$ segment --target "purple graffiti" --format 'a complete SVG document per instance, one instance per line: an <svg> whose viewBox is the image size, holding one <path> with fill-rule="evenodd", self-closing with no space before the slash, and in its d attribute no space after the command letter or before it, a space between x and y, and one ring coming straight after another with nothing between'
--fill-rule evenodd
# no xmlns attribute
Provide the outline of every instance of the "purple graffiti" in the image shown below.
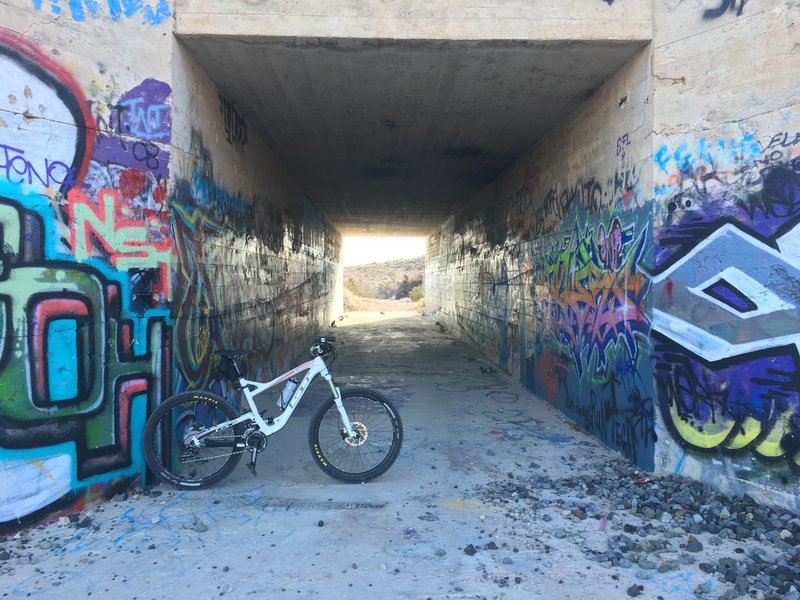
<svg viewBox="0 0 800 600"><path fill-rule="evenodd" d="M171 141L171 112L168 100L172 90L168 84L154 79L146 79L141 84L122 95L117 103L109 106L108 118L98 116L97 123L98 136L93 157L100 162L107 162L149 171L159 180L166 180L168 176L169 152L163 147Z"/></svg>
<svg viewBox="0 0 800 600"><path fill-rule="evenodd" d="M597 239L597 243L599 258L606 268L610 270L616 270L621 266L623 245L623 233L619 220L615 218L612 223L607 234L603 223L599 225Z"/></svg>
<svg viewBox="0 0 800 600"><path fill-rule="evenodd" d="M732 183L724 182L717 178L709 178L701 182L696 182L671 196L666 206L668 213L665 225L657 236L658 245L655 256L655 266L659 268L675 260L688 248L706 238L717 228L720 221L731 221L741 224L760 238L773 238L777 232L788 229L800 216L800 156L789 163L774 165L759 169L757 165L752 165L744 175Z"/></svg>

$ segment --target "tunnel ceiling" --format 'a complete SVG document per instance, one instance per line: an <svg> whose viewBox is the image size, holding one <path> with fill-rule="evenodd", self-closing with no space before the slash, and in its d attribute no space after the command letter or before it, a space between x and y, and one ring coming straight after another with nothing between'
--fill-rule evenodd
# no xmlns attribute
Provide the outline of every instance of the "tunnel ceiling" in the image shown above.
<svg viewBox="0 0 800 600"><path fill-rule="evenodd" d="M635 42L441 42L381 40L262 39L205 36L180 39L248 122L248 136L262 135L334 226L345 235L371 234L426 235L450 215L458 212L471 196L509 167L550 129L572 112L643 45Z"/></svg>

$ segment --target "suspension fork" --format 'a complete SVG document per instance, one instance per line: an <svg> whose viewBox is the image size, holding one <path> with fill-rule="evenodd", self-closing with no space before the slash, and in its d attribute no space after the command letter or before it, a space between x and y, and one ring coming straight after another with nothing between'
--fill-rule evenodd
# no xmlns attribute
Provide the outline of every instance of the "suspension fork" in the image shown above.
<svg viewBox="0 0 800 600"><path fill-rule="evenodd" d="M334 384L332 377L329 371L326 369L322 374L323 377L327 382L333 394L334 402L338 410L348 437L353 438L356 436L356 432L353 428L342 401L341 391L339 387Z"/></svg>

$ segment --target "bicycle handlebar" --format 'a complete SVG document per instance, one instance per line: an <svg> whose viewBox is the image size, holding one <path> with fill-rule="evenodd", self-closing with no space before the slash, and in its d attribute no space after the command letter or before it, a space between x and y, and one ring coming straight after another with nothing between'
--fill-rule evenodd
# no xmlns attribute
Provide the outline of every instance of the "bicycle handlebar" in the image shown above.
<svg viewBox="0 0 800 600"><path fill-rule="evenodd" d="M315 357L319 356L323 357L336 352L332 342L335 342L336 337L320 337L315 344L311 345L310 351L311 355Z"/></svg>

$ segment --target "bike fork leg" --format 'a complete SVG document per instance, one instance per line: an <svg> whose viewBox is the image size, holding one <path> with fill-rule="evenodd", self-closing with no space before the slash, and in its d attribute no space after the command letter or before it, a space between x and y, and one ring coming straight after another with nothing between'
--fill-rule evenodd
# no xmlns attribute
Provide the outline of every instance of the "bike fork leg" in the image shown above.
<svg viewBox="0 0 800 600"><path fill-rule="evenodd" d="M334 385L332 379L328 379L328 383L333 393L334 398L334 402L338 410L348 436L352 438L355 437L356 433L348 416L343 404L340 389Z"/></svg>

